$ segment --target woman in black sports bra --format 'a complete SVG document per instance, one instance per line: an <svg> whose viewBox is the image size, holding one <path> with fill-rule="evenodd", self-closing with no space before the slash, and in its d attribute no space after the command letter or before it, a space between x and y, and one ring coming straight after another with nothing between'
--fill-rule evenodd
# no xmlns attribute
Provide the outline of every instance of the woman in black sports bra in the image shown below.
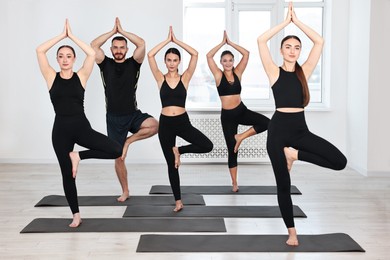
<svg viewBox="0 0 390 260"><path fill-rule="evenodd" d="M241 77L247 65L249 57L249 52L245 49L229 40L226 32L224 30L223 41L207 53L207 59L208 65L214 77L222 105L221 116L221 122L226 143L228 150L228 165L233 187L232 192L238 192L239 190L237 179L237 161L238 149L242 141L249 137L262 132L266 130L268 126L269 120L266 116L249 110L243 103L240 96L241 90ZM242 57L239 63L234 68L234 55L228 50L222 51L220 62L223 67L223 71L219 68L214 60L215 55L221 47L228 44L241 53ZM243 133L237 134L239 124L252 126Z"/></svg>
<svg viewBox="0 0 390 260"><path fill-rule="evenodd" d="M78 227L82 222L79 211L76 185L75 181L78 165L80 160L93 158L102 159L115 159L121 156L122 152L121 146L104 135L93 130L84 112L84 94L87 81L93 69L95 57L95 52L91 47L80 40L72 34L68 21L66 19L64 31L59 35L45 42L37 47L36 51L40 69L46 81L52 103L56 114L52 134L52 141L55 152L60 165L62 176L64 192L73 215L73 220L69 227ZM73 47L66 45L60 46L57 51L57 61L60 67L60 72L56 72L50 65L46 55L47 51L59 42L65 38L69 38L85 52L86 56L82 67L76 72L73 71L73 67L76 57ZM78 152L73 150L76 143L89 149Z"/></svg>
<svg viewBox="0 0 390 260"><path fill-rule="evenodd" d="M292 246L298 246L298 239L294 223L292 202L290 192L291 184L290 173L294 160L301 160L335 170L343 170L347 163L347 159L334 145L310 132L306 124L304 112L304 108L309 102L310 97L307 82L318 62L321 55L324 41L320 35L297 19L291 2L285 21L269 30L258 37L258 46L262 63L271 85L275 100L276 110L269 124L267 144L267 149L275 175L278 201L284 222L288 230L289 237L286 243ZM304 32L314 44L307 59L301 66L297 63L301 50L301 42L297 36L286 36L281 43L281 53L283 57L283 65L279 68L273 61L267 45L268 41L292 22Z"/></svg>
<svg viewBox="0 0 390 260"><path fill-rule="evenodd" d="M188 86L196 67L198 56L198 52L188 45L178 40L175 36L171 26L169 29L168 38L149 51L148 58L150 67L159 88L162 107L159 124L159 130L158 134L161 146L167 163L169 179L176 203L174 211L177 212L184 208L181 198L180 185L180 181L178 169L180 164L180 155L186 153L206 153L211 151L213 147L212 142L200 131L192 126L185 108L185 104ZM158 67L155 59L155 55L170 42L174 43L188 52L191 56L188 68L180 76L178 69L181 59L180 52L175 48L170 48L166 51L164 59L168 72L164 75ZM178 136L182 138L190 144L179 147L176 147L176 137Z"/></svg>

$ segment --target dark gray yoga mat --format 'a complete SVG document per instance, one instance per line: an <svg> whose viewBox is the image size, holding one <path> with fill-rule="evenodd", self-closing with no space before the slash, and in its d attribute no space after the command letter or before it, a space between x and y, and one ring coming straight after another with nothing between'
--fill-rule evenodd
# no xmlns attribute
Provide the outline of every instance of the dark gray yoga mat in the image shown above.
<svg viewBox="0 0 390 260"><path fill-rule="evenodd" d="M232 186L222 186L216 185L218 186L181 186L181 192L184 194L192 194L215 195L231 194L244 195L253 195L257 194L262 195L274 195L277 193L276 186L239 186L239 192L232 192ZM155 185L151 187L149 194L172 194L171 186L165 185ZM291 186L291 194L298 195L303 194L298 190L296 186Z"/></svg>
<svg viewBox="0 0 390 260"><path fill-rule="evenodd" d="M138 205L134 206L128 206L125 211L123 217L209 217L242 218L277 218L282 217L278 206L186 206L179 212L173 212L173 207L169 206L157 206ZM307 217L299 207L294 205L293 207L294 213L294 217Z"/></svg>
<svg viewBox="0 0 390 260"><path fill-rule="evenodd" d="M300 245L296 247L286 245L287 235L141 235L139 243L137 248L137 252L366 252L363 248L352 239L349 235L341 233L336 233L332 234L310 235L298 235ZM331 255L329 258L332 259Z"/></svg>
<svg viewBox="0 0 390 260"><path fill-rule="evenodd" d="M118 196L79 196L78 198L79 206L118 206L141 205L175 205L175 199L171 196L132 196L127 200L123 202L118 202L117 199ZM35 206L36 207L61 206L68 206L65 196L59 195L49 195L41 199ZM205 200L204 202L203 196L195 194L183 194L182 199L185 204L190 205L205 205Z"/></svg>
<svg viewBox="0 0 390 260"><path fill-rule="evenodd" d="M45 233L68 232L227 232L223 218L195 219L159 219L113 218L85 218L80 226L76 228L71 228L68 226L72 221L71 219L55 218L37 218L27 225L20 233Z"/></svg>

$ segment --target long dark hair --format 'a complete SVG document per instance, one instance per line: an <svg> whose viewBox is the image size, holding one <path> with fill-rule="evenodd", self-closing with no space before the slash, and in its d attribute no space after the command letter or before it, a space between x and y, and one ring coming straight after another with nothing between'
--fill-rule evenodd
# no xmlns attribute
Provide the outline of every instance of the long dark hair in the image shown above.
<svg viewBox="0 0 390 260"><path fill-rule="evenodd" d="M303 107L305 107L309 104L310 100L310 94L307 81L301 66L300 66L298 62L296 62L295 67L295 72L297 76L300 81L302 86L303 98ZM301 41L298 36L293 35L289 35L285 37L284 37L282 41L281 42L281 47L279 48L282 48L284 42L289 39L294 39L298 41L301 45Z"/></svg>
<svg viewBox="0 0 390 260"><path fill-rule="evenodd" d="M72 52L75 58L76 56L76 55L75 51L73 47L68 45L64 45L60 46L57 50L56 56L57 55L58 56L59 51L63 48L69 48Z"/></svg>

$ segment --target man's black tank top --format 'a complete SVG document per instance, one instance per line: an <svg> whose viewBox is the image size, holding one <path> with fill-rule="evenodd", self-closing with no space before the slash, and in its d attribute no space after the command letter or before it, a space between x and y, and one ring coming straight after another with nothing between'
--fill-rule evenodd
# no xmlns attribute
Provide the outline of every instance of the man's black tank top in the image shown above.
<svg viewBox="0 0 390 260"><path fill-rule="evenodd" d="M176 106L185 108L185 104L187 95L187 92L185 87L183 83L182 82L181 77L180 75L180 80L175 88L171 88L168 84L164 75L164 80L160 89L160 97L163 109L165 107L172 106Z"/></svg>
<svg viewBox="0 0 390 260"><path fill-rule="evenodd" d="M233 72L234 80L234 82L230 83L227 79L224 73L223 73L220 84L219 85L217 88L219 96L236 95L241 93L241 89L242 89L238 76Z"/></svg>
<svg viewBox="0 0 390 260"><path fill-rule="evenodd" d="M49 92L50 96L56 115L77 115L84 114L84 96L85 90L82 85L78 76L75 71L70 79L65 79L61 78L60 73L57 71L55 79L51 88Z"/></svg>
<svg viewBox="0 0 390 260"><path fill-rule="evenodd" d="M300 81L295 72L288 72L279 67L280 72L279 77L272 87L276 108L284 108L288 107L293 108L303 108L303 96L302 85Z"/></svg>

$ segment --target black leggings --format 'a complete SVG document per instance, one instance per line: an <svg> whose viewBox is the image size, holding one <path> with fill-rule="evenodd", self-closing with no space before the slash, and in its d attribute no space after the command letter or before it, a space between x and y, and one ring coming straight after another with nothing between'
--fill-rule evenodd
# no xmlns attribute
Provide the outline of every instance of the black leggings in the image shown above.
<svg viewBox="0 0 390 260"><path fill-rule="evenodd" d="M176 116L170 116L160 115L159 128L158 135L163 152L167 163L169 179L172 190L175 200L180 200L181 198L179 171L175 167L175 157L172 149L175 145L177 136L179 136L190 144L182 146L178 148L180 154L191 153L209 153L213 148L213 144L204 134L194 127L191 124L187 113Z"/></svg>
<svg viewBox="0 0 390 260"><path fill-rule="evenodd" d="M276 180L277 188L277 194L278 202L285 225L289 228L294 227L293 210L292 202L290 193L291 183L290 175L288 171L286 159L284 151L284 147L291 147L298 150L298 160L309 162L317 165L335 170L340 170L344 169L347 163L347 159L334 145L322 138L310 132L306 124L304 112L292 113L285 113L276 111L273 116L269 124L268 130L267 147L268 154L270 158Z"/></svg>
<svg viewBox="0 0 390 260"><path fill-rule="evenodd" d="M241 123L241 125L252 125L257 134L267 130L270 119L261 114L254 112L250 110L241 102L236 108L227 110L222 108L221 113L221 122L225 139L227 145L228 151L228 167L231 168L237 167L237 159L238 153L234 153L234 148L236 144L235 136L237 133L238 127Z"/></svg>
<svg viewBox="0 0 390 260"><path fill-rule="evenodd" d="M66 116L62 116L56 115L52 133L52 142L61 170L65 195L71 210L73 214L78 213L79 211L75 179L72 175L72 165L69 154L74 148L75 143L91 150L79 151L80 160L93 158L100 159L114 159L120 157L122 152L121 146L116 142L111 140L106 136L93 130L85 115L84 115Z"/></svg>

